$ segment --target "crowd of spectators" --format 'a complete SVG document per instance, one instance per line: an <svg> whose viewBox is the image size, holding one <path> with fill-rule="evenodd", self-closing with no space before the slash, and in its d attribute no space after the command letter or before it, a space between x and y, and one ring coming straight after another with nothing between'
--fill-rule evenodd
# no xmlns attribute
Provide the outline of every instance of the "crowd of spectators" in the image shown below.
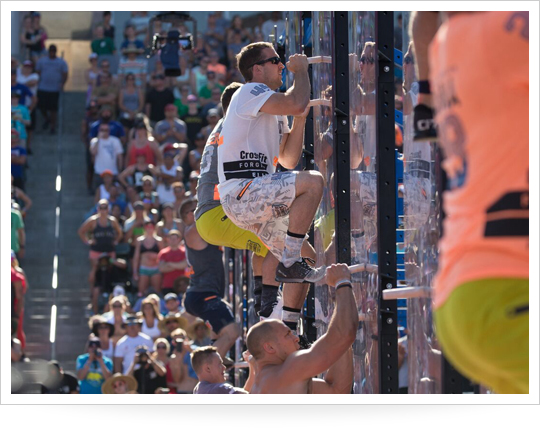
<svg viewBox="0 0 540 437"><path fill-rule="evenodd" d="M223 89L233 81L244 82L237 69L235 55L250 42L270 39L275 24L281 32L285 22L276 11L267 22L261 13L254 28L245 27L239 15L227 21L220 12L209 12L205 32L196 35L193 50L179 50L181 76L167 77L159 54L147 58L152 38L151 29L162 36L174 28L184 35L190 31L184 23L151 22L149 12L134 12L122 30L125 39L119 47L115 46L115 33L119 32L111 22L111 12L103 12L102 21L94 26L88 67L85 74L87 85L85 117L81 122L81 137L86 149L86 184L95 204L80 227L78 235L89 250L89 337L83 353L76 358L76 376L63 371L58 363L49 364L64 382L52 391L70 393L192 393L199 380L191 364L190 354L198 348L211 345L211 331L205 323L183 310L182 299L189 285L190 272L183 241L184 219L196 194L202 154L207 139L222 115L220 100ZM31 131L35 124L35 107L40 108L45 120L44 128L55 132L58 95L67 79L67 64L56 56L56 47L45 44L47 37L38 13L31 13L25 19L20 41L28 48L22 67L12 66L12 281L13 308L14 332L22 331L22 300L26 287L23 271L16 264L24 255L24 216L32 202L24 193L26 155L30 150ZM24 335L13 335L12 362L24 359ZM78 382L77 388L70 382L74 376ZM227 364L230 359L219 356Z"/></svg>

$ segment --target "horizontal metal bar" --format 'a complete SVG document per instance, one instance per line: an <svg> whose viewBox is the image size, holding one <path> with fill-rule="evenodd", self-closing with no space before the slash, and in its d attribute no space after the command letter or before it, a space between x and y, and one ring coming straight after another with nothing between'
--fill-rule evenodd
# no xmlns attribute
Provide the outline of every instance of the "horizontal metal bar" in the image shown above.
<svg viewBox="0 0 540 437"><path fill-rule="evenodd" d="M332 63L332 57L330 56L314 56L308 58L308 62L309 64L324 63Z"/></svg>
<svg viewBox="0 0 540 437"><path fill-rule="evenodd" d="M378 266L373 264L361 263L362 264L357 264L349 266L349 271L352 273L364 272L365 271L372 273L376 273L378 270Z"/></svg>
<svg viewBox="0 0 540 437"><path fill-rule="evenodd" d="M404 287L400 288L394 288L383 290L383 300L392 300L404 298L428 298L431 296L432 288L428 287Z"/></svg>

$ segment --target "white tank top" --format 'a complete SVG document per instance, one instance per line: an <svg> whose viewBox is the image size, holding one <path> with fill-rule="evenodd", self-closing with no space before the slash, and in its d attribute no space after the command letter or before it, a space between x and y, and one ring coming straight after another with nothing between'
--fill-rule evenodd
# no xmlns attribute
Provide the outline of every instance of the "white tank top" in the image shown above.
<svg viewBox="0 0 540 437"><path fill-rule="evenodd" d="M156 318L154 321L154 326L150 329L147 324L145 319L143 317L142 329L141 331L153 339L160 336L161 332L158 327L158 321Z"/></svg>
<svg viewBox="0 0 540 437"><path fill-rule="evenodd" d="M278 162L279 148L283 134L290 132L287 117L268 114L259 111L264 104L274 93L269 87L261 83L246 83L233 96L223 123L222 135L222 143L218 148L218 173L220 185L218 187L221 199L240 179L251 179L274 173Z"/></svg>

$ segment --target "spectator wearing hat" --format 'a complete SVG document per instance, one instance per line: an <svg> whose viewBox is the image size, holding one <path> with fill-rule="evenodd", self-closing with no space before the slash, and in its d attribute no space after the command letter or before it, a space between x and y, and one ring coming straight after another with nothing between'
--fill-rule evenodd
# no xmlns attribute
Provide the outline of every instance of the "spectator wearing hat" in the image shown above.
<svg viewBox="0 0 540 437"><path fill-rule="evenodd" d="M137 393L138 384L136 380L132 376L124 375L120 373L116 373L103 384L102 389L103 394L133 394Z"/></svg>
<svg viewBox="0 0 540 437"><path fill-rule="evenodd" d="M186 141L187 128L185 123L177 117L177 108L173 103L169 103L164 107L165 118L157 123L154 130L154 134L156 139L160 145L167 143L182 143Z"/></svg>
<svg viewBox="0 0 540 437"><path fill-rule="evenodd" d="M195 138L207 121L201 116L199 109L199 101L196 95L189 95L187 100L188 102L188 111L186 115L181 119L185 122L187 129L187 136L190 144L190 148L193 148L195 143Z"/></svg>
<svg viewBox="0 0 540 437"><path fill-rule="evenodd" d="M211 345L212 342L210 336L211 332L205 321L202 319L197 317L194 322L189 325L186 332L188 336L192 342L192 346L200 347L207 346Z"/></svg>
<svg viewBox="0 0 540 437"><path fill-rule="evenodd" d="M144 87L147 81L147 76L148 62L144 57L140 56L144 53L144 49L139 48L133 43L122 49L122 54L124 55L119 62L118 75L120 83L124 83L124 78L127 79L127 75L131 73L135 76L135 85L139 88Z"/></svg>
<svg viewBox="0 0 540 437"><path fill-rule="evenodd" d="M199 382L192 392L195 394L247 394L252 382L252 375L254 372L253 360L248 360L250 370L248 379L245 385L242 389L233 386L227 382L226 367L224 364L221 356L216 348L211 346L208 346L195 349L191 354L193 368L197 375Z"/></svg>
<svg viewBox="0 0 540 437"><path fill-rule="evenodd" d="M217 72L208 70L207 75L207 81L205 85L198 90L198 94L200 99L201 105L206 105L210 101L211 97L211 92L215 89L219 89L220 93L226 88L218 82Z"/></svg>
<svg viewBox="0 0 540 437"><path fill-rule="evenodd" d="M30 89L27 85L19 82L19 79L17 70L16 68L11 70L11 92L18 91L19 104L25 105L30 109L28 110L33 110L36 105L37 101L37 97Z"/></svg>
<svg viewBox="0 0 540 437"><path fill-rule="evenodd" d="M137 349L141 346L146 346L149 352L153 352L153 342L149 336L140 332L142 320L136 316L128 316L124 325L127 334L121 338L116 345L114 355L114 370L120 372L127 374L135 357Z"/></svg>
<svg viewBox="0 0 540 437"><path fill-rule="evenodd" d="M45 52L45 41L49 38L46 30L41 24L41 15L38 11L33 11L29 14L32 18L32 26L35 32L36 32L36 36L35 40L40 42L40 46L39 50L36 54L31 52L31 56L41 57Z"/></svg>
<svg viewBox="0 0 540 437"><path fill-rule="evenodd" d="M173 229L169 231L167 237L169 246L161 250L158 255L159 269L162 274L162 289L164 293L170 293L174 291L174 284L178 277L185 276L185 270L188 266L185 251L180 245L182 236L178 230Z"/></svg>
<svg viewBox="0 0 540 437"><path fill-rule="evenodd" d="M103 105L99 110L99 119L92 124L91 124L89 132L89 141L93 138L98 137L99 131L99 127L103 124L107 124L110 129L110 135L119 139L123 145L126 141L126 134L122 124L114 120L113 119L113 108L108 105ZM97 105L97 100L92 100L95 101Z"/></svg>
<svg viewBox="0 0 540 437"><path fill-rule="evenodd" d="M154 394L155 390L160 387L164 387L167 385L166 376L166 367L160 362L153 359L148 349L145 345L141 345L137 349L133 360L127 372L128 376L133 376L138 382L137 392L141 394Z"/></svg>
<svg viewBox="0 0 540 437"><path fill-rule="evenodd" d="M120 184L114 182L114 175L112 171L106 168L100 175L102 182L98 187L95 192L94 200L97 205L100 199L105 199L110 201L111 196L110 192L113 187L117 190Z"/></svg>
<svg viewBox="0 0 540 437"><path fill-rule="evenodd" d="M87 84L87 88L86 105L88 106L91 100L92 93L93 89L97 86L97 79L99 75L100 71L98 65L98 55L95 53L91 53L88 58L90 66L85 72L85 79Z"/></svg>
<svg viewBox="0 0 540 437"><path fill-rule="evenodd" d="M24 168L27 161L27 152L25 148L21 146L19 133L15 129L11 129L11 174L13 177L13 186L17 187L24 191L25 191L24 173Z"/></svg>
<svg viewBox="0 0 540 437"><path fill-rule="evenodd" d="M89 326L93 335L97 337L100 343L100 347L104 357L110 359L112 364L114 351L114 347L113 338L115 332L115 328L113 324L109 322L101 315L93 315L89 320Z"/></svg>
<svg viewBox="0 0 540 437"><path fill-rule="evenodd" d="M87 342L86 353L78 356L76 362L76 370L81 394L102 394L101 388L106 379L112 377L113 364L112 360L103 355L99 338L91 334Z"/></svg>
<svg viewBox="0 0 540 437"><path fill-rule="evenodd" d="M181 221L174 217L173 204L174 203L168 202L163 204L162 205L162 217L161 221L157 223L156 229L157 235L164 239L165 245L166 247L170 247L170 243L168 240L168 235L170 231L180 229L181 225ZM162 285L162 291L163 289L163 283Z"/></svg>
<svg viewBox="0 0 540 437"><path fill-rule="evenodd" d="M172 186L175 182L181 182L184 178L184 172L182 167L177 163L182 160L179 158L177 162L177 157L181 154L186 155L188 147L185 143L177 144L166 143L163 148L163 164L159 166L159 173L157 179L158 184L156 190L162 204L174 202L175 198Z"/></svg>
<svg viewBox="0 0 540 437"><path fill-rule="evenodd" d="M164 336L173 348L172 339L172 332L178 329L185 331L189 324L188 320L184 317L182 317L180 313L176 312L177 313L169 313L159 322L158 326Z"/></svg>
<svg viewBox="0 0 540 437"><path fill-rule="evenodd" d="M117 137L110 135L110 126L103 122L99 127L97 137L92 139L90 143L90 153L94 160L94 183L97 188L103 181L101 176L106 170L116 177L123 168L123 148L121 142Z"/></svg>
<svg viewBox="0 0 540 437"><path fill-rule="evenodd" d="M113 39L112 39L104 34L104 28L101 24L96 27L94 31L95 39L91 43L91 50L99 56L104 55L112 55L116 53L116 50Z"/></svg>
<svg viewBox="0 0 540 437"><path fill-rule="evenodd" d="M51 133L55 134L60 91L62 91L67 80L68 76L68 66L64 59L57 57L57 49L55 45L49 45L48 56L42 57L37 61L36 70L40 76L40 80L38 86L38 105L45 119L45 123L43 129L47 129L50 124L51 129Z"/></svg>
<svg viewBox="0 0 540 437"><path fill-rule="evenodd" d="M174 94L170 89L166 87L165 76L160 73L152 75L153 84L146 94L145 99L145 113L149 118L153 126L154 125L165 118L165 107L169 104L174 104Z"/></svg>
<svg viewBox="0 0 540 437"><path fill-rule="evenodd" d="M166 309L169 313L176 313L181 311L180 300L177 294L173 292L168 292L164 297L164 298Z"/></svg>

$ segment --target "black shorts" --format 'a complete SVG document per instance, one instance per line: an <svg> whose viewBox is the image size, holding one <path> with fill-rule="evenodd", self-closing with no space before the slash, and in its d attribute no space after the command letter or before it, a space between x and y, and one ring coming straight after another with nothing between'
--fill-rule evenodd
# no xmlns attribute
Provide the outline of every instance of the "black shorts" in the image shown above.
<svg viewBox="0 0 540 437"><path fill-rule="evenodd" d="M37 91L38 103L38 107L43 110L48 110L57 111L59 103L59 92L50 92L39 90Z"/></svg>
<svg viewBox="0 0 540 437"><path fill-rule="evenodd" d="M30 114L31 122L30 126L26 127L27 130L35 130L36 122L36 109L34 108L31 112Z"/></svg>
<svg viewBox="0 0 540 437"><path fill-rule="evenodd" d="M184 302L184 306L187 312L202 319L206 322L209 322L212 327L212 330L218 335L222 328L234 322L234 317L230 306L216 294L211 292L189 292L185 294Z"/></svg>

